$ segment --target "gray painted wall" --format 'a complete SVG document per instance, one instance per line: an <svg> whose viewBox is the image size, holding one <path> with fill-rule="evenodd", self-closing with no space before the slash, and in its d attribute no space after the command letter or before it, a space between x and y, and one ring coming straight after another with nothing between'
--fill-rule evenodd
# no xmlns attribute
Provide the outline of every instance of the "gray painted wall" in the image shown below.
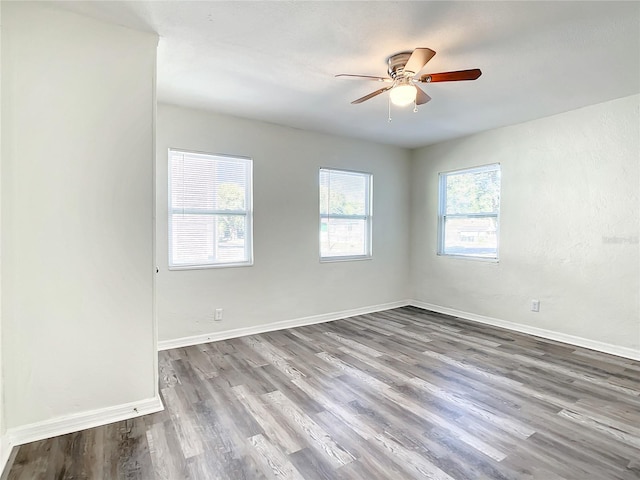
<svg viewBox="0 0 640 480"><path fill-rule="evenodd" d="M411 278L414 299L426 303L632 349L640 350L640 285L639 228L640 142L639 95L613 101L420 149L412 153L412 222ZM499 264L437 256L438 173L496 162L502 165L502 178ZM530 299L540 299L540 313L530 312Z"/></svg>

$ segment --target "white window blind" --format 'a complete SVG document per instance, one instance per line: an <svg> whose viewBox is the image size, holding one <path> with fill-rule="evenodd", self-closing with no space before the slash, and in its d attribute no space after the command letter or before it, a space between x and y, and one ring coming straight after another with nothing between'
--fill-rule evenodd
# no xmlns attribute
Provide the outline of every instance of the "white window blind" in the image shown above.
<svg viewBox="0 0 640 480"><path fill-rule="evenodd" d="M372 175L367 173L327 169L322 168L320 172L319 183L320 209L320 255L322 261L371 258L371 232L372 212L371 205Z"/></svg>
<svg viewBox="0 0 640 480"><path fill-rule="evenodd" d="M192 268L231 265L246 265L252 263L252 161L245 158L190 152L170 149L169 157L169 268Z"/></svg>
<svg viewBox="0 0 640 480"><path fill-rule="evenodd" d="M490 165L440 174L439 228L438 254L498 260L501 171L499 163Z"/></svg>

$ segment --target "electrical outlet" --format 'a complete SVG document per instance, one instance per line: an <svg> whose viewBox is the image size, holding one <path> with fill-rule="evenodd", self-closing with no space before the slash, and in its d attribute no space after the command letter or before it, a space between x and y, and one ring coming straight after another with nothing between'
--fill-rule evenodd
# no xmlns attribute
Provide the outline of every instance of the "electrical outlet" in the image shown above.
<svg viewBox="0 0 640 480"><path fill-rule="evenodd" d="M534 312L539 312L540 308L540 301L535 299L531 301L531 311Z"/></svg>
<svg viewBox="0 0 640 480"><path fill-rule="evenodd" d="M216 308L215 311L214 319L215 321L219 321L223 320L223 309L221 308Z"/></svg>

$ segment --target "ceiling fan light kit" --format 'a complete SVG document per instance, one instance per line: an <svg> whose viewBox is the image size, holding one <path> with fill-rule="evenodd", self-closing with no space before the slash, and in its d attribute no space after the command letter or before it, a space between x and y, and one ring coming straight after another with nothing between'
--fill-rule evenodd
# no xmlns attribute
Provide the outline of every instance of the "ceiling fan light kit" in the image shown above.
<svg viewBox="0 0 640 480"><path fill-rule="evenodd" d="M415 102L416 98L417 91L415 86L405 83L394 86L389 93L391 102L397 106L406 106L410 104Z"/></svg>
<svg viewBox="0 0 640 480"><path fill-rule="evenodd" d="M353 101L352 104L358 104L377 96L384 92L389 91L389 101L398 106L406 106L412 103L415 105L414 112L417 111L417 106L426 103L431 99L417 83L427 83L472 80L476 80L482 73L480 69L475 69L429 74L417 76L429 61L437 53L429 48L416 48L413 52L407 51L392 55L387 59L388 67L388 78L367 75L339 74L335 77L348 77L363 78L391 84Z"/></svg>

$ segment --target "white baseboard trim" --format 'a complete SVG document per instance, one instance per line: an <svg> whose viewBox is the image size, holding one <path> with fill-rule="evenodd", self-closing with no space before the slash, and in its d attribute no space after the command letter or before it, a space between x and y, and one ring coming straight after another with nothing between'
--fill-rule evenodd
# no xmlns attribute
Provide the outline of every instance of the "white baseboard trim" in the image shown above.
<svg viewBox="0 0 640 480"><path fill-rule="evenodd" d="M410 301L399 301L330 313L317 315L253 326L180 338L158 342L158 350L165 350L195 345L262 333L297 327L342 319L354 316L372 313L391 309L409 305Z"/></svg>
<svg viewBox="0 0 640 480"><path fill-rule="evenodd" d="M59 417L18 427L8 429L6 433L8 445L15 446L77 431L129 419L163 410L164 408L159 395L150 399L83 412Z"/></svg>
<svg viewBox="0 0 640 480"><path fill-rule="evenodd" d="M10 459L12 452L13 445L10 441L9 436L5 434L0 437L0 476L4 478L3 474L5 473L4 471Z"/></svg>
<svg viewBox="0 0 640 480"><path fill-rule="evenodd" d="M630 348L618 346L550 330L525 325L467 312L415 300L407 302L412 306L439 313L450 315L468 320L499 327L547 339L582 347L617 356L634 360L640 360L640 350L635 350Z"/></svg>
<svg viewBox="0 0 640 480"><path fill-rule="evenodd" d="M158 350L165 350L184 347L245 336L337 320L359 315L367 314L405 306L412 306L465 319L543 338L590 349L634 360L640 360L640 351L632 349L562 333L507 321L415 300L399 301L330 313L276 322L260 325L167 340L158 342Z"/></svg>

